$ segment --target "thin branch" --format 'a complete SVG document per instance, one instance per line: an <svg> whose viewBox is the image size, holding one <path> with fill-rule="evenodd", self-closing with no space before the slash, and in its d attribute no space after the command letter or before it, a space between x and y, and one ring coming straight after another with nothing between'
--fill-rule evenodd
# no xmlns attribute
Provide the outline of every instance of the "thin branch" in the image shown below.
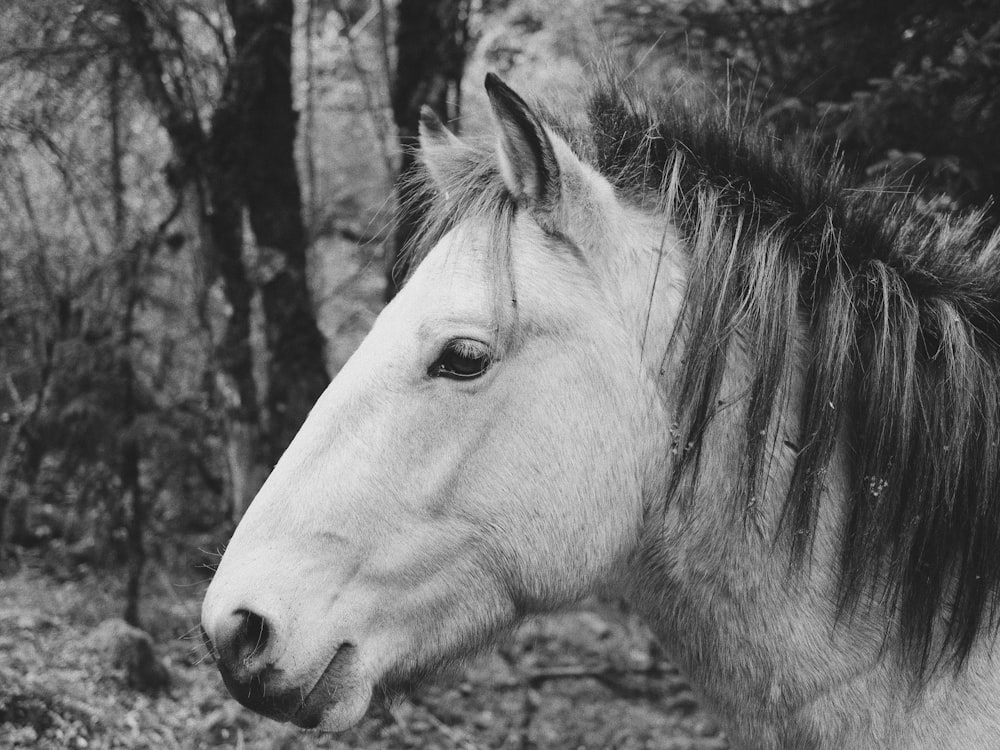
<svg viewBox="0 0 1000 750"><path fill-rule="evenodd" d="M96 57L103 55L107 49L107 45L103 43L96 43L86 44L75 43L54 46L50 45L28 45L12 47L4 54L0 56L0 65L27 58L30 63L38 62L42 60L70 55L86 55Z"/></svg>
<svg viewBox="0 0 1000 750"><path fill-rule="evenodd" d="M40 270L38 275L40 283L46 294L46 298L51 301L55 296L49 280L50 268L48 253L48 241L41 227L40 221L35 210L34 203L23 164L20 159L14 159L17 166L16 173L21 194L21 198L35 241Z"/></svg>
<svg viewBox="0 0 1000 750"><path fill-rule="evenodd" d="M117 0L119 15L128 35L127 48L130 64L139 76L147 98L162 125L185 161L192 159L200 152L205 140L205 134L198 121L187 115L187 110L168 89L165 83L166 75L162 60L154 45L153 30L143 9L133 0Z"/></svg>
<svg viewBox="0 0 1000 750"><path fill-rule="evenodd" d="M90 252L95 258L101 255L95 232L87 213L80 192L76 189L75 180L71 173L61 162L57 162L57 168L62 178L64 186L87 240Z"/></svg>
<svg viewBox="0 0 1000 750"><path fill-rule="evenodd" d="M0 498L5 495L4 488L17 446L26 438L29 442L34 440L31 435L31 429L40 412L45 399L54 370L55 340L50 337L44 341L44 354L39 373L39 380L30 409L23 410L16 422L10 438L0 459ZM8 389L21 410L25 404L8 374L7 381ZM3 541L0 537L0 554L3 550Z"/></svg>
<svg viewBox="0 0 1000 750"><path fill-rule="evenodd" d="M375 133L387 180L391 184L395 171L395 164L388 146L388 137L389 131L384 118L384 108L377 107L368 74L361 62L355 42L356 36L354 27L348 26L348 16L343 9L340 0L334 0L334 10L340 16L342 23L339 34L346 42L351 63L360 82L364 93L365 103ZM357 26L360 30L374 17L370 10Z"/></svg>
<svg viewBox="0 0 1000 750"><path fill-rule="evenodd" d="M383 82L385 86L384 95L387 99L390 97L393 86L393 68L390 56L390 45L388 23L388 15L385 0L378 0L379 16L379 40L383 73Z"/></svg>
<svg viewBox="0 0 1000 750"><path fill-rule="evenodd" d="M0 456L0 498L5 497L4 487L13 459L16 448L20 441L25 426L28 422L37 412L37 408L40 398L36 396L34 408L28 409L25 403L21 398L13 381L12 376L8 373L5 380L6 387L11 395L18 414L10 431L10 438L4 446L3 452Z"/></svg>
<svg viewBox="0 0 1000 750"><path fill-rule="evenodd" d="M315 125L315 88L314 29L315 0L307 0L305 20L305 92L303 141L308 199L306 214L311 233L315 225L317 210L317 183L314 135Z"/></svg>
<svg viewBox="0 0 1000 750"><path fill-rule="evenodd" d="M205 11L192 2L182 2L179 8L190 13L201 22L207 28L214 38L227 68L231 62L231 49L224 30L221 25L214 23L213 21Z"/></svg>

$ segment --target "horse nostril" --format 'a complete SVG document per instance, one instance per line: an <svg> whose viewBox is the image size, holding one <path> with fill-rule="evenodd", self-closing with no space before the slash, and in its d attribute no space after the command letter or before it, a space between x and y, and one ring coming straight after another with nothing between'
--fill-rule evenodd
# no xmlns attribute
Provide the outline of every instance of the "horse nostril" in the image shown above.
<svg viewBox="0 0 1000 750"><path fill-rule="evenodd" d="M228 615L217 619L212 617L203 627L204 638L210 652L214 656L221 671L237 682L248 682L267 670L271 650L273 635L272 629L265 617L249 609L241 608L233 611Z"/></svg>
<svg viewBox="0 0 1000 750"><path fill-rule="evenodd" d="M289 720L301 704L303 696L298 689L282 689L280 685L275 685L275 675L281 672L273 666L275 631L266 617L248 609L240 608L221 618L208 618L204 631L206 642L215 657L223 680L232 695L245 706L266 716L283 721Z"/></svg>
<svg viewBox="0 0 1000 750"><path fill-rule="evenodd" d="M258 614L249 610L241 609L236 611L235 615L241 618L242 622L234 646L234 655L236 664L252 674L259 671L265 667L263 656L267 648L270 635L270 629L265 618Z"/></svg>

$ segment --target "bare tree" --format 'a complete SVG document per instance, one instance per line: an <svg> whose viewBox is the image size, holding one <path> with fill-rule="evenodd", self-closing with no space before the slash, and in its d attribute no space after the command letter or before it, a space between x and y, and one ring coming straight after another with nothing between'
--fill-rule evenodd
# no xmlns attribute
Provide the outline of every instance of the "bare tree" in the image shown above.
<svg viewBox="0 0 1000 750"><path fill-rule="evenodd" d="M234 143L238 150L240 175L251 226L263 261L258 279L265 319L265 337L269 351L267 405L270 461L276 461L329 381L323 358L324 339L317 326L306 279L306 236L303 222L301 190L294 155L297 115L293 105L291 70L293 0L228 0L227 5L235 27L235 57L230 66L222 104L234 110Z"/></svg>
<svg viewBox="0 0 1000 750"><path fill-rule="evenodd" d="M226 6L234 31L230 50L223 28L218 30L227 60L220 94L212 110L207 128L201 121L193 92L184 88L184 79L169 75L157 37L157 30L175 45L182 37L174 14L159 13L139 0L115 0L117 14L126 33L128 57L148 100L172 142L177 160L172 176L178 188L186 189L197 209L207 277L218 274L229 306L226 330L216 352L229 408L229 458L234 486L234 515L239 516L260 482L256 467L274 464L328 381L323 358L323 339L316 323L306 279L306 239L302 217L301 192L294 157L297 113L293 109L291 81L292 0L227 0ZM251 340L252 301L259 290L264 313L268 380L263 412L254 373ZM244 216L248 216L257 244L258 255L254 269L249 267L243 232Z"/></svg>

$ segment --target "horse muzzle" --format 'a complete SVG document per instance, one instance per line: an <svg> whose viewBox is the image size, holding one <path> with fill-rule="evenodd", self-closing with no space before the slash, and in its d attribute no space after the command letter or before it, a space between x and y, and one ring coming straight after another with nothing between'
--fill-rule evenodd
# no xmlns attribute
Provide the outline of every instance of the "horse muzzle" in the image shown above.
<svg viewBox="0 0 1000 750"><path fill-rule="evenodd" d="M267 617L244 608L221 614L203 613L202 632L205 645L214 658L227 689L244 706L268 718L282 722L291 722L303 728L321 727L334 731L345 728L357 722L365 713L371 698L371 689L358 680L356 650L351 643L340 643L316 681L301 680L291 676L281 663L281 654L289 649L280 648L278 631Z"/></svg>

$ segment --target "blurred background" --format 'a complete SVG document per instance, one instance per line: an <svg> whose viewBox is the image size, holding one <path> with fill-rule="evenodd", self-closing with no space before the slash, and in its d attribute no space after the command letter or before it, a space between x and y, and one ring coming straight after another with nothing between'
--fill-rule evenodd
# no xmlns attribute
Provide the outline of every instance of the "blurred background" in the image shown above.
<svg viewBox="0 0 1000 750"><path fill-rule="evenodd" d="M821 150L840 149L859 185L887 178L933 214L984 206L994 227L1000 170L1000 11L996 0L559 0L6 0L0 8L0 747L145 748L258 747L726 748L726 738L639 623L618 603L590 602L579 611L531 623L497 651L342 736L326 738L258 719L228 698L194 631L205 581L238 519L320 392L353 351L406 272L403 248L419 215L397 215L394 185L412 169L418 112L427 103L457 132L474 135L489 126L482 77L490 70L545 101L578 89L608 61L652 87L684 87L758 111L780 138L812 137Z"/></svg>

